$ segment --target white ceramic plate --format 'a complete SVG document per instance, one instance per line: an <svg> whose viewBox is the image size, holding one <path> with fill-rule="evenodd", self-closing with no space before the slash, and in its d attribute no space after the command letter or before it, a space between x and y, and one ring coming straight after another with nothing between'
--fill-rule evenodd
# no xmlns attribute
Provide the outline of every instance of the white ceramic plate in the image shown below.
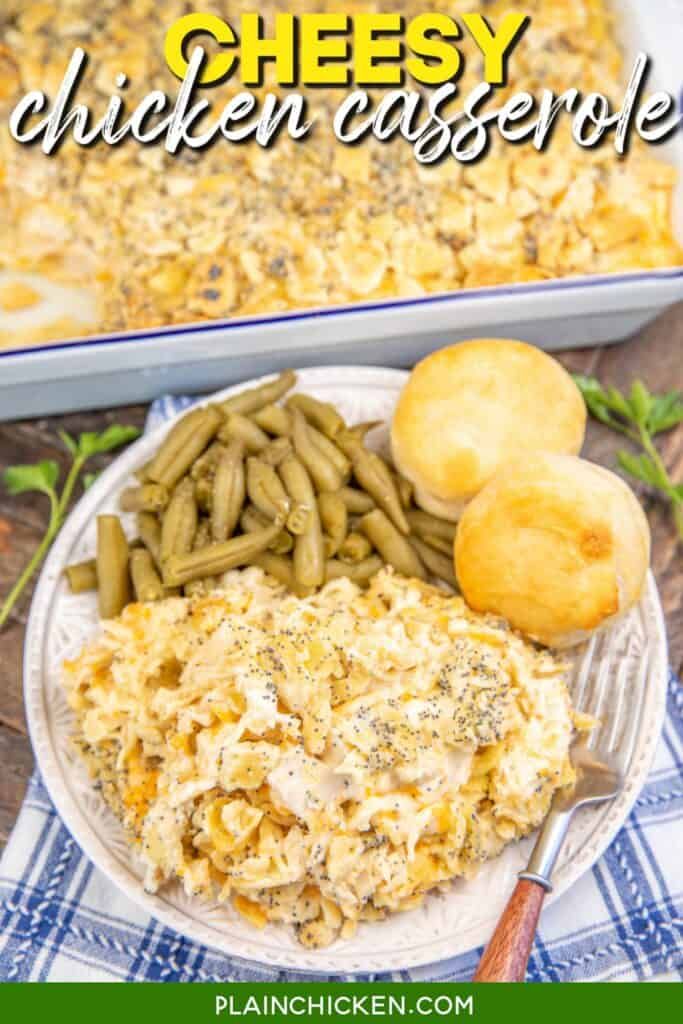
<svg viewBox="0 0 683 1024"><path fill-rule="evenodd" d="M456 883L449 894L429 897L422 908L390 917L387 921L361 925L355 937L319 951L299 947L289 928L273 925L257 932L229 907L208 905L186 897L175 883L154 896L144 892L139 868L120 827L68 747L72 721L60 684L60 665L65 657L73 657L98 628L95 596L69 594L60 574L65 565L94 555L96 514L117 511L118 494L131 483L131 473L150 458L169 426L165 426L144 437L113 462L77 505L65 524L47 560L36 591L27 630L24 666L26 707L33 745L40 770L58 812L86 854L127 896L158 919L193 940L252 961L304 971L339 973L390 971L438 961L469 950L486 941L524 863L531 840L509 847L501 857L485 866L474 881ZM647 775L661 728L665 704L667 661L663 616L652 576L639 607L587 651L576 653L576 665L591 663L591 671L619 671L621 684L630 692L645 649L650 659L644 720L630 776L622 794L611 803L577 814L554 878L553 900L559 898L599 858L623 823ZM349 423L371 419L389 420L406 373L382 368L329 367L301 371L298 388L337 405ZM218 398L242 389L251 383L221 392ZM386 443L386 428L376 443Z"/></svg>

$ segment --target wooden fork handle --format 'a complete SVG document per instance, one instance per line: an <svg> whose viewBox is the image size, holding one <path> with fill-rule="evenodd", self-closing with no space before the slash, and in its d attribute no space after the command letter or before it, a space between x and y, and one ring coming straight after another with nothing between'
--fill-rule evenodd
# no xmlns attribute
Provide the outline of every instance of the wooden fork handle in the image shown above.
<svg viewBox="0 0 683 1024"><path fill-rule="evenodd" d="M526 968L536 932L538 920L546 891L542 885L527 879L520 879L517 884L498 923L495 931L485 950L474 977L474 982L522 982L525 978Z"/></svg>

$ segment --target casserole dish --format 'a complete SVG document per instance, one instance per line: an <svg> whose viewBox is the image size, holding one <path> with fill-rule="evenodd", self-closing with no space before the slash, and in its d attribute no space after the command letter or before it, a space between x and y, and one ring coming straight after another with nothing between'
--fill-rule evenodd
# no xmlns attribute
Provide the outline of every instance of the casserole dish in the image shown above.
<svg viewBox="0 0 683 1024"><path fill-rule="evenodd" d="M0 349L0 420L48 413L149 400L167 391L198 392L254 374L287 366L344 362L406 366L436 346L471 336L515 336L550 350L607 343L638 329L671 303L683 297L683 266L650 270L580 276L433 293L411 298L385 299L204 322L173 327L132 330L19 349ZM680 98L679 44L683 34L683 8L673 0L661 0L645 5L629 0L614 5L627 69L638 51L645 51L653 60L648 89L663 88ZM680 171L673 207L673 233L683 242L683 141L679 133L656 150ZM66 318L77 316L84 300L82 294L72 289L55 290L50 297L51 305ZM11 332L14 314L0 314L0 331ZM21 312L23 328L30 322L31 312Z"/></svg>

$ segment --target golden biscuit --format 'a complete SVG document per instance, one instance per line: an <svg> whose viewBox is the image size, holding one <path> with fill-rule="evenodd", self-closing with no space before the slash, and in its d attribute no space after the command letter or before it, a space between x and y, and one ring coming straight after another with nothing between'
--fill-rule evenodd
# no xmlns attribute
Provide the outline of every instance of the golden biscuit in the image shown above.
<svg viewBox="0 0 683 1024"><path fill-rule="evenodd" d="M574 645L633 606L642 592L649 562L650 534L646 517L634 494L622 479L602 467L576 457L552 454L535 454L516 462L497 475L468 506L459 524L455 542L455 567L460 587L471 608L501 615L515 628L546 645L560 647Z"/></svg>
<svg viewBox="0 0 683 1024"><path fill-rule="evenodd" d="M576 385L559 363L535 347L519 341L480 338L434 352L415 367L400 397L392 426L391 440L394 461L399 471L415 485L416 501L429 512L457 521L467 503L497 471L522 452L544 451L577 454L583 442L586 419L585 405Z"/></svg>

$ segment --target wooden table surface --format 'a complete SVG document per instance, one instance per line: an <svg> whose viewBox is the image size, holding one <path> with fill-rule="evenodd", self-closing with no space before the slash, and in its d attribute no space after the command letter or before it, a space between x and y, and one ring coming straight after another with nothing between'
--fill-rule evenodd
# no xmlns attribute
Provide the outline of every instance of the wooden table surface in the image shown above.
<svg viewBox="0 0 683 1024"><path fill-rule="evenodd" d="M604 382L627 388L635 377L641 377L652 391L683 389L683 303L674 307L635 337L609 348L588 348L560 354L559 358L570 371L596 375ZM17 815L33 762L22 702L22 648L30 598L28 592L0 636L0 848L4 845ZM86 430L100 430L113 421L143 426L146 407L136 406L0 425L0 471L8 465L54 457L65 467L67 460L56 436L59 427L73 434ZM671 664L683 675L683 545L678 547L669 512L662 502L642 494L653 534L653 568L657 578L668 625ZM47 501L35 495L10 498L4 491L0 492L0 595L5 595L39 542L47 519ZM584 455L613 468L616 450L623 446L621 438L591 421ZM660 439L660 447L674 479L683 481L683 424Z"/></svg>

